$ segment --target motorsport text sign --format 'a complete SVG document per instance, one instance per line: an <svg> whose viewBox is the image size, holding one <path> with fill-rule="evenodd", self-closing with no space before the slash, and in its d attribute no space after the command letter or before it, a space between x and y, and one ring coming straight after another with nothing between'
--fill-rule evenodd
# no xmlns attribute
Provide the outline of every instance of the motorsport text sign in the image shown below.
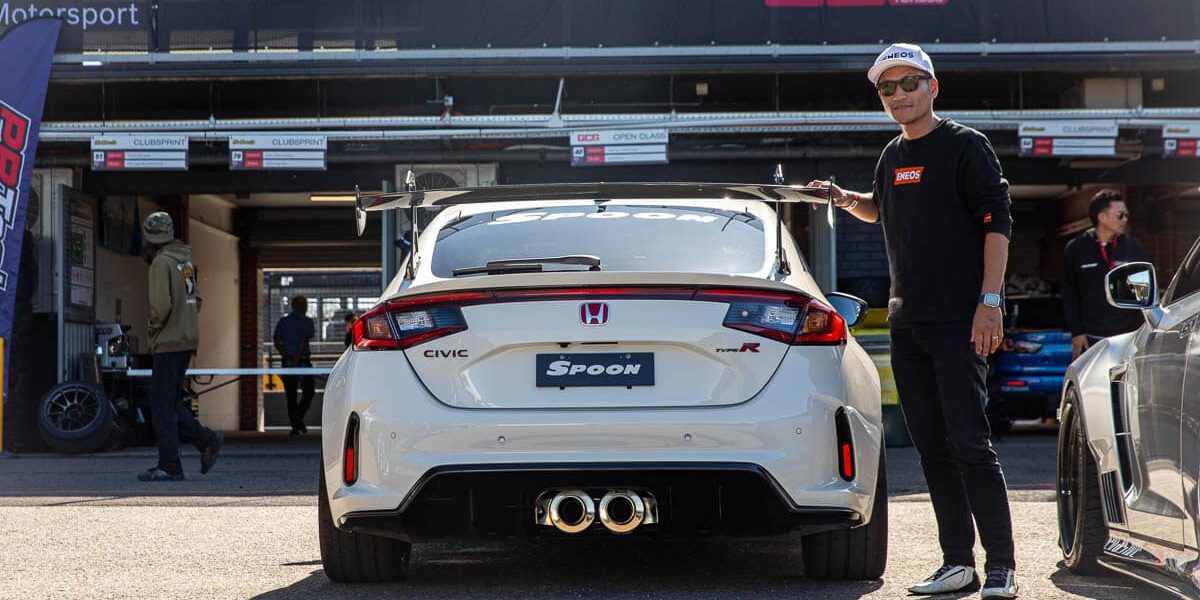
<svg viewBox="0 0 1200 600"><path fill-rule="evenodd" d="M637 129L631 130L576 131L571 133L572 166L599 166L617 164L625 165L648 164L664 164L668 162L667 155L668 133L667 129Z"/></svg>
<svg viewBox="0 0 1200 600"><path fill-rule="evenodd" d="M1118 126L1114 120L1063 120L1051 121L1021 122L1019 126L1020 148L1020 156L1049 157L1078 156L1114 156L1116 140L1119 132Z"/></svg>
<svg viewBox="0 0 1200 600"><path fill-rule="evenodd" d="M1163 153L1164 157L1197 157L1197 143L1200 138L1200 122L1189 123L1181 122L1179 123L1168 123L1163 126L1164 149Z"/></svg>
<svg viewBox="0 0 1200 600"><path fill-rule="evenodd" d="M188 170L188 136L172 134L102 134L91 137L92 170L143 170L150 171L173 170Z"/></svg>
<svg viewBox="0 0 1200 600"><path fill-rule="evenodd" d="M320 134L285 134L240 134L229 136L230 170L326 170L327 136Z"/></svg>

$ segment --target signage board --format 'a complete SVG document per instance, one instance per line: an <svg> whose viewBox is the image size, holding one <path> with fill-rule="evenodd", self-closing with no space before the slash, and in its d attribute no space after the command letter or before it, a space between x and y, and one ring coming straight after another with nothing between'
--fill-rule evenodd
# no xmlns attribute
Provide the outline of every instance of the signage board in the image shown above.
<svg viewBox="0 0 1200 600"><path fill-rule="evenodd" d="M571 166L588 166L652 164L668 164L667 149L670 133L665 129L635 129L633 130L611 130L575 131L571 133Z"/></svg>
<svg viewBox="0 0 1200 600"><path fill-rule="evenodd" d="M326 158L327 138L324 134L256 134L234 135L229 138L230 170L325 170L327 166Z"/></svg>
<svg viewBox="0 0 1200 600"><path fill-rule="evenodd" d="M188 135L172 134L104 134L91 136L92 170L97 171L107 170L112 171L126 170L153 171L188 170Z"/></svg>

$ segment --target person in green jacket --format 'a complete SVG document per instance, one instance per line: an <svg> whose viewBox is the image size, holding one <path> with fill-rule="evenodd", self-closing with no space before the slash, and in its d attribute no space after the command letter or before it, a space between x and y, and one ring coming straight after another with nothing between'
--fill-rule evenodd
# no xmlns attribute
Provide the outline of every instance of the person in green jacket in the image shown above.
<svg viewBox="0 0 1200 600"><path fill-rule="evenodd" d="M156 212L147 217L142 225L144 244L143 257L150 266L148 283L150 310L148 329L153 373L150 392L152 412L159 451L158 465L138 475L140 481L177 481L185 479L179 451L181 440L192 443L201 454L200 473L207 474L215 464L224 437L220 433L202 426L180 395L187 366L199 343L198 317L201 301L198 293L196 270L191 261L190 247L174 238L172 218L166 212Z"/></svg>

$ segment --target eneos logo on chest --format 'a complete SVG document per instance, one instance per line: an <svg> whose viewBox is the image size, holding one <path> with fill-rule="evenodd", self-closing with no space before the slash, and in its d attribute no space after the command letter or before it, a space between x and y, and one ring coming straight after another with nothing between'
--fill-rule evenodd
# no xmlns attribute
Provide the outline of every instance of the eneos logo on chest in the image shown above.
<svg viewBox="0 0 1200 600"><path fill-rule="evenodd" d="M918 166L916 167L905 167L895 169L894 185L916 184L921 182L924 166Z"/></svg>

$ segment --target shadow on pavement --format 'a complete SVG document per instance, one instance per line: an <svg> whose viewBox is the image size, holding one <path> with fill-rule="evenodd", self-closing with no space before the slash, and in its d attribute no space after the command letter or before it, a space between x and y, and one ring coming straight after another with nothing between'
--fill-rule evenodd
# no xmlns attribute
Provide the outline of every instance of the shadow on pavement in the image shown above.
<svg viewBox="0 0 1200 600"><path fill-rule="evenodd" d="M785 541L720 541L602 540L576 542L497 543L465 546L417 545L407 581L401 583L348 585L331 582L319 568L291 586L256 596L256 600L274 600L317 597L326 598L515 598L530 599L576 597L601 598L688 598L730 597L731 589L736 597L816 597L832 599L855 599L882 588L882 581L832 583L804 579L798 544Z"/></svg>
<svg viewBox="0 0 1200 600"><path fill-rule="evenodd" d="M206 475L199 474L199 455L193 448L184 447L182 457L186 480L178 482L141 482L136 479L137 473L157 464L157 449L152 446L130 447L119 451L86 455L22 454L0 461L0 503L22 500L29 502L36 498L64 498L67 503L92 503L115 502L136 498L175 497L242 498L292 496L315 496L319 471L320 441L319 433L293 438L278 435L228 436L213 471Z"/></svg>
<svg viewBox="0 0 1200 600"><path fill-rule="evenodd" d="M1108 572L1085 576L1072 573L1065 568L1061 560L1057 565L1058 569L1050 575L1050 581L1059 589L1078 596L1099 600L1127 599L1136 597L1140 600L1165 600L1175 597L1152 587L1114 573Z"/></svg>

